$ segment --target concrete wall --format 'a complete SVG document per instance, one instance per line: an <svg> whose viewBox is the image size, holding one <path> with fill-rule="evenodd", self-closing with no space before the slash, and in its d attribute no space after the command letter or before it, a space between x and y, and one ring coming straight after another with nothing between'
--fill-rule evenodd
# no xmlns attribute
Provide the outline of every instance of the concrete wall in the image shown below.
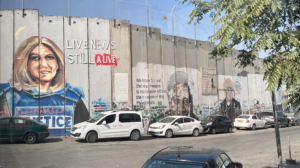
<svg viewBox="0 0 300 168"><path fill-rule="evenodd" d="M112 83L113 109L121 109L123 108L132 109L132 94L131 65L130 30L130 25L129 21L119 20L115 20L115 27L113 23L114 20L110 20L110 39L113 39L117 45L116 49L111 48L111 55L117 55L119 59L118 66L112 66Z"/></svg>
<svg viewBox="0 0 300 168"><path fill-rule="evenodd" d="M26 16L22 17L22 10L1 10L0 25L0 116L18 115L27 117L49 124L51 136L69 135L70 128L75 124L108 110L115 109L130 109L140 111L143 116L146 131L149 124L169 115L185 115L200 119L210 114L224 114L233 118L242 113L253 113L271 107L270 93L266 91L266 83L263 79L263 60L259 59L254 62L254 67L250 66L243 69L236 66L239 51L234 51L231 56L220 60L210 59L210 53L214 48L214 43L206 41L197 41L180 37L174 37L174 42L171 35L161 34L160 29L149 27L149 34L146 27L135 25L130 25L130 21L95 18L73 17L69 22L69 17L55 16L39 16L38 10L25 10ZM41 66L42 72L37 69Z"/></svg>

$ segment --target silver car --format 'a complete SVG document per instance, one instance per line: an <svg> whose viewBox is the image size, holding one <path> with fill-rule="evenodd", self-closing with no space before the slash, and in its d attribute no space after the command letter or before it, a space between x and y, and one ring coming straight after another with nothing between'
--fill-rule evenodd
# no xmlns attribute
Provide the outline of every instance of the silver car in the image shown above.
<svg viewBox="0 0 300 168"><path fill-rule="evenodd" d="M279 111L277 111L278 123L280 129L282 125L283 126L290 127L291 125L291 121L283 112ZM267 125L271 125L273 128L275 124L274 119L273 112L269 111L265 111L260 113L260 117L264 120L267 121Z"/></svg>
<svg viewBox="0 0 300 168"><path fill-rule="evenodd" d="M299 125L300 121L300 116L296 113L288 113L286 114L289 119L291 120L291 124L297 126Z"/></svg>

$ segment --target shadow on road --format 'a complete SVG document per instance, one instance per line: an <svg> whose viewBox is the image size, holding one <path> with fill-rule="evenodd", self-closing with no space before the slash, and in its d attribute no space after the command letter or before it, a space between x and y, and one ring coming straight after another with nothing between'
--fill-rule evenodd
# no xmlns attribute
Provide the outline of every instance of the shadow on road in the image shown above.
<svg viewBox="0 0 300 168"><path fill-rule="evenodd" d="M271 128L266 129L262 128L256 128L255 130L244 128L240 128L239 130L235 130L236 132L243 131L261 131L271 129Z"/></svg>
<svg viewBox="0 0 300 168"><path fill-rule="evenodd" d="M182 138L198 138L203 137L208 135L201 133L198 137L194 137L190 135L175 135L171 138L166 138L163 136L158 136L144 135L141 137L139 141L151 140L158 139L165 139ZM94 143L101 142L111 142L122 141L124 142L129 141L133 141L128 137L124 137L126 138L109 138L99 139ZM87 143L86 140L78 139L74 140L79 143Z"/></svg>
<svg viewBox="0 0 300 168"><path fill-rule="evenodd" d="M286 164L285 161L282 167L285 168L299 168L300 167L300 163L298 160L298 163L297 161L295 165L291 164ZM261 168L279 168L275 165L273 166L265 166Z"/></svg>
<svg viewBox="0 0 300 168"><path fill-rule="evenodd" d="M44 139L38 140L33 144L39 144L50 143L54 143L63 141L62 138L48 138ZM27 144L22 140L2 140L1 139L0 144Z"/></svg>

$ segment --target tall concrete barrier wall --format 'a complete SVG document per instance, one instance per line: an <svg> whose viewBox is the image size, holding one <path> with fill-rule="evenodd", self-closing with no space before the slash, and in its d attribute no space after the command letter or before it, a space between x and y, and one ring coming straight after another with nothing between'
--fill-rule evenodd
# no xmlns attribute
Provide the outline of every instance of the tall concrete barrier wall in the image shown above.
<svg viewBox="0 0 300 168"><path fill-rule="evenodd" d="M51 136L57 136L70 135L70 130L75 124L86 120L108 110L134 110L142 113L146 133L149 125L165 117L175 115L186 115L197 119L201 119L208 115L227 115L232 119L241 114L258 113L262 111L271 109L271 101L270 92L266 91L267 83L263 79L263 59L257 59L254 64L243 69L235 65L240 51L234 51L231 56L220 60L210 59L210 52L215 48L214 43L206 41L197 41L181 37L174 37L174 41L171 35L161 34L161 29L149 27L149 33L146 26L130 25L130 21L105 19L99 18L73 17L53 16L40 16L37 10L23 10L26 15L22 16L22 10L2 10L0 20L0 116L21 116L33 119L48 124ZM284 92L285 85L276 94L280 100Z"/></svg>
<svg viewBox="0 0 300 168"><path fill-rule="evenodd" d="M112 107L114 109L128 109L132 110L132 101L133 97L132 90L131 64L130 31L130 25L129 21L119 20L110 20L110 37L111 41L114 41L117 45L115 48L111 47L111 55L118 56L118 66L111 66L112 76L112 102L113 100ZM114 25L113 21L115 23L115 27Z"/></svg>

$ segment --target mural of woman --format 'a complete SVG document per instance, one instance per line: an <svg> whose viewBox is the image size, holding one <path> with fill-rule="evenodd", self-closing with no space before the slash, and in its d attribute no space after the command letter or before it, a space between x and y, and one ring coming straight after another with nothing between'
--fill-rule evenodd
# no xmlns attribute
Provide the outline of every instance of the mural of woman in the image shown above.
<svg viewBox="0 0 300 168"><path fill-rule="evenodd" d="M62 109L67 106L74 110L71 114L74 114L74 124L89 119L89 113L83 101L84 97L84 93L81 87L72 87L67 81L67 76L64 59L64 54L56 44L51 40L44 37L32 36L21 43L18 47L15 53L12 74L9 83L0 84L0 109L7 109L7 105L11 110L12 115L21 115L14 109L40 105L40 107L45 107L49 108L54 107L61 107Z"/></svg>

